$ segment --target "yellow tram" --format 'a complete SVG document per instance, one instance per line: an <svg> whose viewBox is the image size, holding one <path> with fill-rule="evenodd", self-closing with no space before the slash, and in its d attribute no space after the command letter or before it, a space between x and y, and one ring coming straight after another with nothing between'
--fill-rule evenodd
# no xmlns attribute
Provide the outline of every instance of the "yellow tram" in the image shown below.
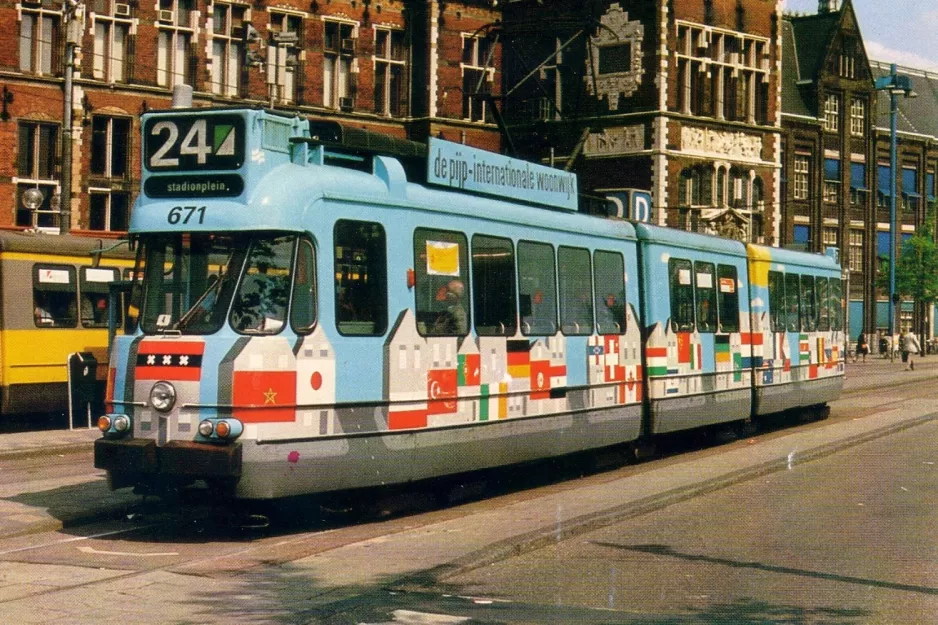
<svg viewBox="0 0 938 625"><path fill-rule="evenodd" d="M103 392L107 371L109 283L129 277L133 265L133 254L116 240L15 231L0 231L0 415L66 410L67 406L67 357L73 352L91 352L98 361L97 380Z"/></svg>

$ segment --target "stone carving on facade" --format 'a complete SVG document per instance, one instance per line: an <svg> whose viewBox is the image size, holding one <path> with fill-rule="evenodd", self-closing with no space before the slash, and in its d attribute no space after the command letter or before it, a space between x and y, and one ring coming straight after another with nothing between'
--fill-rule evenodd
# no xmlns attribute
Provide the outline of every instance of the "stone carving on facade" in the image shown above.
<svg viewBox="0 0 938 625"><path fill-rule="evenodd" d="M627 12L622 10L618 3L613 3L600 20L602 25L590 39L591 50L588 57L585 77L587 92L598 98L607 97L609 110L617 110L620 94L629 97L636 91L641 83L643 73L641 48L645 30L640 20L629 21ZM624 71L600 73L600 49L622 46L628 44L630 67Z"/></svg>
<svg viewBox="0 0 938 625"><path fill-rule="evenodd" d="M712 157L717 156L736 161L744 161L754 163L762 163L761 155L762 149L762 137L742 132L732 132L689 126L682 126L681 131L681 150L686 153L693 153Z"/></svg>
<svg viewBox="0 0 938 625"><path fill-rule="evenodd" d="M606 128L597 133L590 133L584 147L584 154L589 155L618 155L635 153L645 150L645 125L635 125L627 126Z"/></svg>

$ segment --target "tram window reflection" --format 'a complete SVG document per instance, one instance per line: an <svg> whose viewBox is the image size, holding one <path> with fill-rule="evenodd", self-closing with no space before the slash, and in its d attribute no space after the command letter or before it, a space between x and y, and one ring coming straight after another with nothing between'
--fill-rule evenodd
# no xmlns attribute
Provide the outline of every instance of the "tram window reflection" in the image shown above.
<svg viewBox="0 0 938 625"><path fill-rule="evenodd" d="M718 293L719 331L723 333L734 333L739 331L739 296L737 267L728 265L718 265Z"/></svg>
<svg viewBox="0 0 938 625"><path fill-rule="evenodd" d="M414 293L417 328L423 336L465 336L469 332L470 322L468 307L469 296L468 281L468 247L466 237L462 233L418 228L414 233L415 279Z"/></svg>
<svg viewBox="0 0 938 625"><path fill-rule="evenodd" d="M522 333L526 335L544 335L553 336L557 331L557 308L555 266L553 248L549 244L521 241L518 245L518 265L521 325Z"/></svg>
<svg viewBox="0 0 938 625"><path fill-rule="evenodd" d="M717 311L715 281L715 269L713 263L694 262L695 284L696 322L697 330L701 333L713 333L717 328Z"/></svg>
<svg viewBox="0 0 938 625"><path fill-rule="evenodd" d="M590 335L593 330L593 306L591 261L589 251L581 248L560 247L558 251L560 319L562 332L567 335Z"/></svg>
<svg viewBox="0 0 938 625"><path fill-rule="evenodd" d="M297 333L308 333L315 325L317 317L316 299L315 262L315 253L312 243L302 238L298 245L296 267L291 308L291 325Z"/></svg>
<svg viewBox="0 0 938 625"><path fill-rule="evenodd" d="M601 334L624 334L626 330L625 271L623 257L621 253L602 251L595 251L594 256L594 264L597 331Z"/></svg>
<svg viewBox="0 0 938 625"><path fill-rule="evenodd" d="M334 239L336 325L339 332L344 335L382 336L387 328L387 284L386 239L383 227L378 223L341 220L335 224Z"/></svg>
<svg viewBox="0 0 938 625"><path fill-rule="evenodd" d="M109 284L118 279L118 270L108 268L94 268L82 267L80 275L80 319L83 327L107 327L108 323L109 295Z"/></svg>
<svg viewBox="0 0 938 625"><path fill-rule="evenodd" d="M77 326L77 285L74 267L59 265L36 265L33 274L33 311L35 326L40 327L64 327L73 328Z"/></svg>
<svg viewBox="0 0 938 625"><path fill-rule="evenodd" d="M672 332L692 332L694 328L694 305L693 286L691 274L692 266L690 260L670 258L669 263L669 275L670 297Z"/></svg>
<svg viewBox="0 0 938 625"><path fill-rule="evenodd" d="M512 336L516 333L517 323L514 253L511 240L481 235L475 235L472 240L472 255L473 307L476 331L479 335L492 336Z"/></svg>
<svg viewBox="0 0 938 625"><path fill-rule="evenodd" d="M279 332L285 323L289 292L292 258L295 239L293 235L272 238L256 238L252 243L247 259L242 280L234 299L231 313L232 325L236 331L249 333L272 334Z"/></svg>

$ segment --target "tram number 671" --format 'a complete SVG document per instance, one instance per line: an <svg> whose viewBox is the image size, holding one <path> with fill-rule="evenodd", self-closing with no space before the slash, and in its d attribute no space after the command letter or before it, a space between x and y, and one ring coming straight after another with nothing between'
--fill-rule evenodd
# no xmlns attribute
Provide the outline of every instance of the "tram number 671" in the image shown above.
<svg viewBox="0 0 938 625"><path fill-rule="evenodd" d="M180 223L185 224L189 224L195 214L198 214L197 221L198 224L203 224L206 210L206 206L173 206L170 210L167 216L168 224L175 225Z"/></svg>

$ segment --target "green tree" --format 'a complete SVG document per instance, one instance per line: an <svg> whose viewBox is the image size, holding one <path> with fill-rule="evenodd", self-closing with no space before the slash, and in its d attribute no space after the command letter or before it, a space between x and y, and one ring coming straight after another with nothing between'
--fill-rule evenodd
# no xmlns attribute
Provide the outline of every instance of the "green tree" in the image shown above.
<svg viewBox="0 0 938 625"><path fill-rule="evenodd" d="M918 306L919 327L915 329L924 335L925 316L924 312L938 300L938 246L935 241L935 220L934 207L930 207L923 222L914 235L902 243L896 268L896 295L913 300ZM880 270L876 280L876 287L889 293L889 259L880 256Z"/></svg>

